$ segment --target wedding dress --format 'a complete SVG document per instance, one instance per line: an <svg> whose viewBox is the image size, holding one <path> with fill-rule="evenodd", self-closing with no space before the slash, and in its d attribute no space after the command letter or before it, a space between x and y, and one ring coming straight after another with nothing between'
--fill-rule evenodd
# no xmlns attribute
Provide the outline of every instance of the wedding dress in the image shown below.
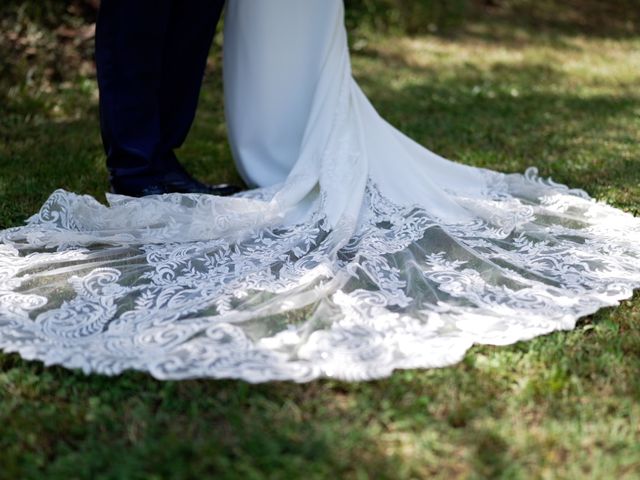
<svg viewBox="0 0 640 480"><path fill-rule="evenodd" d="M418 145L380 118L351 76L342 0L229 0L225 24L225 95L231 145L241 174L256 189L231 198L174 194L136 199L109 194L107 207L90 197L57 190L26 225L0 232L0 348L27 358L103 374L116 374L128 368L145 371L158 378L229 377L255 382L271 380L307 381L321 376L360 381L390 375L394 369L440 367L458 362L473 343L503 345L574 326L578 318L629 297L640 284L640 219L589 198L587 194L538 177L534 168L522 174L505 174L450 162Z"/></svg>

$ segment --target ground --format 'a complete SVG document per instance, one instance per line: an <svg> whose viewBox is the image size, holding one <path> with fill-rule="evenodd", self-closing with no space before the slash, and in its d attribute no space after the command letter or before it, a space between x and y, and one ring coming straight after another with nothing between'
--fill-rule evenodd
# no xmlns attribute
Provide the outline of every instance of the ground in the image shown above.
<svg viewBox="0 0 640 480"><path fill-rule="evenodd" d="M576 329L505 347L474 347L460 364L442 369L398 372L386 380L352 384L326 380L299 385L285 382L254 385L236 381L159 382L142 373L129 373L113 378L49 367L8 354L0 354L0 478L288 478L567 478L639 478L640 469L640 294L635 298L580 321ZM640 213L640 37L626 31L623 23L586 32L581 18L558 15L544 23L526 22L500 12L468 20L453 32L406 36L360 29L351 36L354 75L384 117L418 141L450 159L507 172L520 172L532 164L557 181L584 189L593 196L636 214ZM53 89L13 89L0 119L0 227L15 226L34 213L53 189L60 188L104 198L107 180L98 130L96 85L90 73ZM237 180L225 136L219 75L219 53L213 51L197 120L180 157L199 178L212 182Z"/></svg>

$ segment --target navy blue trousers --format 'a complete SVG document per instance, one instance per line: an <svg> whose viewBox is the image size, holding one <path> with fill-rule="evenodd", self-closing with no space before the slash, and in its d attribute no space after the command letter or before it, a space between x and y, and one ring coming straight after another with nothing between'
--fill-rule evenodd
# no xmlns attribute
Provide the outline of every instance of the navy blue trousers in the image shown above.
<svg viewBox="0 0 640 480"><path fill-rule="evenodd" d="M96 60L100 99L101 133L107 157L107 165L112 175L123 175L159 172L171 168L177 163L173 150L181 146L187 135L194 118L208 54L225 0L102 0L98 16L96 32Z"/></svg>

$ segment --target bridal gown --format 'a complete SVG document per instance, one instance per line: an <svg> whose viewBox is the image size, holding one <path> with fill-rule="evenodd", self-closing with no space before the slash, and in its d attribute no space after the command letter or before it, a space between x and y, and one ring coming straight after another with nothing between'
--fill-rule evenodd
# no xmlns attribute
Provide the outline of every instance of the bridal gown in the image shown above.
<svg viewBox="0 0 640 480"><path fill-rule="evenodd" d="M225 99L230 140L239 171L255 189L230 198L174 194L137 199L109 194L107 207L90 197L57 190L25 225L0 232L0 348L26 358L104 374L116 374L128 368L145 371L158 378L229 377L255 382L271 380L307 381L321 376L357 380L389 376L394 369L440 367L458 362L473 343L503 345L574 326L578 318L629 297L640 284L640 220L588 197L586 193L538 177L533 167L524 174L505 174L449 162L415 143L380 118L352 77L341 0L230 0L226 10L224 60Z"/></svg>

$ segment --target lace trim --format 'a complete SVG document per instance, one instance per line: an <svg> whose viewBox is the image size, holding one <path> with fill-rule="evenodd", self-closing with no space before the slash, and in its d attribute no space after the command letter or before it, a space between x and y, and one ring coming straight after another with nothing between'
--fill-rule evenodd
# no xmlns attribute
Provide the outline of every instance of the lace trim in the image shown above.
<svg viewBox="0 0 640 480"><path fill-rule="evenodd" d="M197 241L169 242L184 232L183 215L208 215L219 206L204 196L169 196L151 203L112 198L117 205L127 204L133 213L145 209L143 220L156 237L155 243L139 243L147 234L133 221L134 234L110 231L109 245L95 235L106 209L90 198L57 191L26 226L0 232L0 349L31 359L112 375L129 368L148 371L157 378L232 377L254 382L281 379L306 381L323 375L351 380L388 376L394 369L442 366L457 362L473 343L506 344L556 330L573 328L577 318L630 296L640 282L640 222L631 216L590 199L584 193L538 178L534 169L523 176L488 173L490 187L483 198L457 200L478 218L465 224L444 224L421 207L395 205L369 182L359 218L332 227L317 210L312 222L258 229L237 239L226 235L203 241L202 236L225 231L225 221L190 229ZM257 192L250 201L269 202L274 192Z"/></svg>

